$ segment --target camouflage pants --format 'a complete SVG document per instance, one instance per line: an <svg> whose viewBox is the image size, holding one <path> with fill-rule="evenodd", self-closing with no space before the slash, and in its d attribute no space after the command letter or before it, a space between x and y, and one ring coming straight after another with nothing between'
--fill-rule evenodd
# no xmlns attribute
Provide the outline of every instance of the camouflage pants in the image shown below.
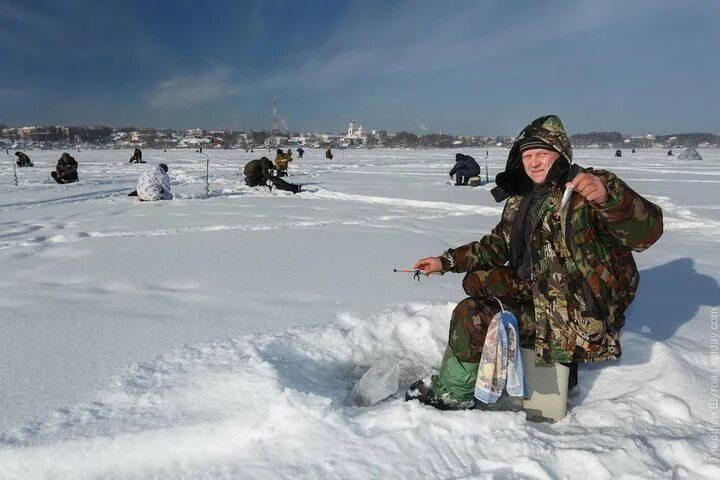
<svg viewBox="0 0 720 480"><path fill-rule="evenodd" d="M470 362L475 363L480 361L488 327L492 319L500 310L499 299L505 309L515 314L519 322L521 347L533 347L535 333L535 326L532 290L529 284L516 280L509 267L496 267L489 270L468 272L463 279L463 288L469 296L455 307L451 318L449 335L448 348L460 362Z"/></svg>

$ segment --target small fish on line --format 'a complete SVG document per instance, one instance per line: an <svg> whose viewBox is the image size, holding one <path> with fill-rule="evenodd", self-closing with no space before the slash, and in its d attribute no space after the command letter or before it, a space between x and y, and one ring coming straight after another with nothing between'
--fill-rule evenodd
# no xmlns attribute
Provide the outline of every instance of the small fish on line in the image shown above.
<svg viewBox="0 0 720 480"><path fill-rule="evenodd" d="M420 282L422 272L421 270L403 269L394 268L392 272L401 273L413 273L413 278Z"/></svg>

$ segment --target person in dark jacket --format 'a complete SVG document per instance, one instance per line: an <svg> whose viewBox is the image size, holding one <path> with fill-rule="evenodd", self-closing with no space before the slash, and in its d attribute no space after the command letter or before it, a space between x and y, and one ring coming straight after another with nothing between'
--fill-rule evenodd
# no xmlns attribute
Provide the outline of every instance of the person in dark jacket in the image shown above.
<svg viewBox="0 0 720 480"><path fill-rule="evenodd" d="M298 157L303 159L304 149L300 147L300 148L297 149Z"/></svg>
<svg viewBox="0 0 720 480"><path fill-rule="evenodd" d="M129 163L147 163L142 160L142 153L140 149L136 148L133 155L130 159Z"/></svg>
<svg viewBox="0 0 720 480"><path fill-rule="evenodd" d="M31 160L30 159L24 152L16 151L15 154L18 157L16 163L18 167L32 167L34 166Z"/></svg>
<svg viewBox="0 0 720 480"><path fill-rule="evenodd" d="M51 172L51 176L57 183L61 184L77 182L78 180L78 172L77 174L78 164L74 158L67 153L63 153L58 162L56 167L56 171Z"/></svg>
<svg viewBox="0 0 720 480"><path fill-rule="evenodd" d="M333 159L333 155L331 150L330 148L326 151L325 155L327 159L331 160Z"/></svg>
<svg viewBox="0 0 720 480"><path fill-rule="evenodd" d="M281 190L290 191L294 194L301 191L301 186L289 183L280 178L274 174L275 166L266 156L259 159L252 160L245 165L244 169L245 181L246 185L251 187L262 186L267 186L272 189L268 182L272 185Z"/></svg>
<svg viewBox="0 0 720 480"><path fill-rule="evenodd" d="M454 175L456 180L455 185L459 186L462 185L468 185L470 177L476 176L480 176L480 168L479 166L473 157L459 153L456 153L456 163L449 173L451 179Z"/></svg>

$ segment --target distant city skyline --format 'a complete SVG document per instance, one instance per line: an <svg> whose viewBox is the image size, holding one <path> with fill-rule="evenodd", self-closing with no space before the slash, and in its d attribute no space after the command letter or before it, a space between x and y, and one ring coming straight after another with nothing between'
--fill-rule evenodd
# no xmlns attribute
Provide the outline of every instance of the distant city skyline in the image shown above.
<svg viewBox="0 0 720 480"><path fill-rule="evenodd" d="M157 127L145 125L78 124L49 124L31 123L12 125L0 123L0 129L17 132L29 129L38 129L42 131L49 128L62 128L66 130L70 128L90 129L99 128L109 128L118 132L137 131L171 132L184 133L197 132L197 135L226 132L245 133L255 132L278 136L305 135L325 134L341 136L347 132L347 128L341 128L334 130L325 130L291 129L274 132L272 128L248 128L244 129L232 128L209 128L198 126L188 128L182 127ZM578 132L568 130L569 136L580 135L617 133L626 138L667 136L678 135L691 135L696 134L720 136L720 132L706 131L653 131L645 130L638 134L617 129L609 129L607 130L594 130ZM442 131L420 131L407 128L391 129L367 129L356 121L356 126L361 126L366 132L384 132L390 134L395 134L404 132L415 134L419 136L430 135L439 135L457 137L477 137L498 138L502 137L513 138L516 134L490 134L481 132L469 133L462 133ZM3 138L2 130L0 130L0 138ZM13 134L4 136L15 138Z"/></svg>
<svg viewBox="0 0 720 480"><path fill-rule="evenodd" d="M277 97L278 112L291 131L342 132L352 118L368 129L476 135L514 135L533 118L546 113L559 113L569 132L618 131L628 134L694 132L720 133L717 48L720 43L720 2L706 0L512 1L462 1L442 3L428 1L270 2L260 0L199 2L173 0L162 2L69 0L65 2L0 0L0 123L11 125L102 125L184 129L188 128L264 130L272 129L273 97Z"/></svg>

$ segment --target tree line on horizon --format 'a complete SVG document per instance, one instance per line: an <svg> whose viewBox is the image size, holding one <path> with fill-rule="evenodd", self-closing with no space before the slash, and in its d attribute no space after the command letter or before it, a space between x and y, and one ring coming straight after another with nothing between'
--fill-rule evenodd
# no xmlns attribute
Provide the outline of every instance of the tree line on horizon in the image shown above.
<svg viewBox="0 0 720 480"><path fill-rule="evenodd" d="M30 135L29 140L37 142L59 143L72 141L98 145L103 145L113 142L113 136L121 132L139 132L145 135L144 145L148 148L170 146L169 142L163 141L162 135L183 134L186 130L127 127L90 126L42 126ZM570 136L571 142L578 147L595 145L601 147L616 147L624 144L634 147L648 147L658 143L666 145L684 145L691 146L703 143L720 146L720 135L716 134L697 132L631 137L616 131L598 131L600 132L578 133ZM493 136L463 136L433 133L419 134L407 131L400 131L383 137L369 136L365 145L374 146L417 148L450 148L460 146L486 146L500 144L511 144L515 137ZM234 130L203 130L203 134L208 134L221 140L223 144L230 145L244 144L262 146L269 137L276 136L289 138L300 136L297 132L280 133L263 130L242 132ZM14 140L18 139L18 128L0 124L0 136Z"/></svg>

